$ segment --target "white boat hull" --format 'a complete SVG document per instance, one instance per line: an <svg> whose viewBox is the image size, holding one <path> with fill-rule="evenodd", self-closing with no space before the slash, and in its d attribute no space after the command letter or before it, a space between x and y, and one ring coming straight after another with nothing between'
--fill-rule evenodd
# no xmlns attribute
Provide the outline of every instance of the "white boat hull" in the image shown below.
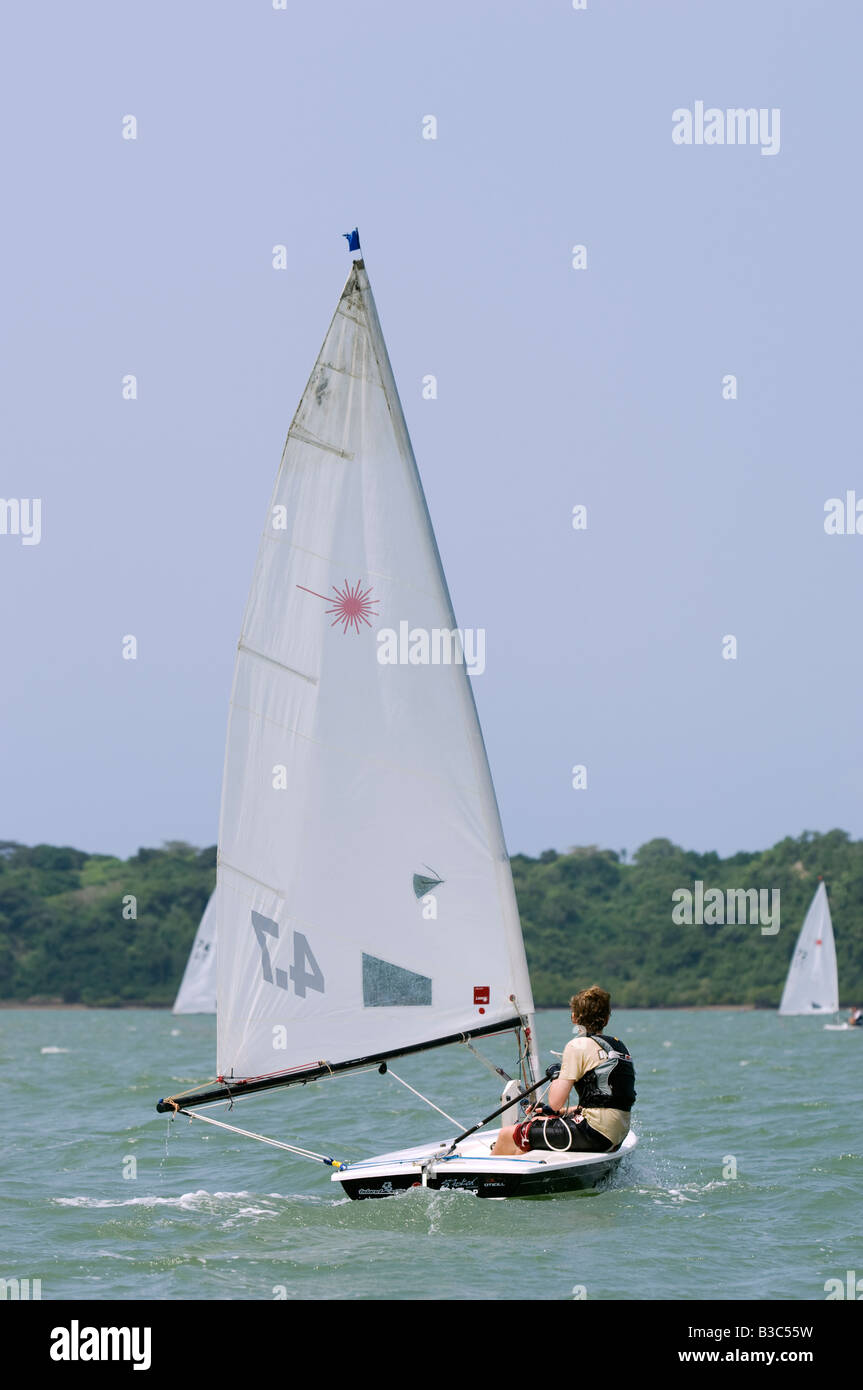
<svg viewBox="0 0 863 1390"><path fill-rule="evenodd" d="M485 1198L546 1196L598 1187L615 1172L622 1159L635 1150L637 1138L631 1131L617 1151L608 1153L586 1152L558 1154L535 1150L524 1156L495 1156L490 1151L499 1131L489 1131L473 1136L462 1143L456 1153L446 1158L441 1157L451 1141L396 1151L351 1164L333 1174L332 1181L341 1183L346 1193L354 1200L392 1196L416 1187L427 1187L434 1190L463 1190Z"/></svg>

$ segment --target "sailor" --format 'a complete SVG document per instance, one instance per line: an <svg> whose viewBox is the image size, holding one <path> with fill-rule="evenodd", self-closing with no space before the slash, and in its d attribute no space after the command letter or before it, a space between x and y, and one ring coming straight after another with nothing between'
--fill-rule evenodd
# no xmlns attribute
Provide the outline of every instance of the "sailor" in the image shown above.
<svg viewBox="0 0 863 1390"><path fill-rule="evenodd" d="M863 1027L863 1011L859 1008L853 1008L848 1021L849 1027Z"/></svg>
<svg viewBox="0 0 863 1390"><path fill-rule="evenodd" d="M492 1151L496 1155L517 1155L536 1149L564 1152L587 1151L608 1152L618 1149L630 1129L629 1113L636 1098L634 1065L625 1045L615 1036L603 1034L611 1012L610 994L597 985L574 995L569 1004L576 1035L565 1046L560 1067L549 1067L548 1074L552 1079L546 1105L532 1107L523 1123L502 1128ZM578 1096L578 1105L569 1108L566 1103L574 1085Z"/></svg>

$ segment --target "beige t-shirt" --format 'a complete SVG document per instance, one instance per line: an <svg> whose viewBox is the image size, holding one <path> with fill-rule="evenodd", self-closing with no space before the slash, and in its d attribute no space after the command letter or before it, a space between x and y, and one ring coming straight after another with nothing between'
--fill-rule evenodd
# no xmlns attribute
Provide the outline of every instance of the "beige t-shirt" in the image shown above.
<svg viewBox="0 0 863 1390"><path fill-rule="evenodd" d="M560 1076L566 1080L576 1082L606 1058L607 1053L588 1036L576 1036L566 1044L562 1058ZM619 1145L630 1131L630 1112L609 1108L591 1108L581 1111L589 1125L607 1138L615 1145Z"/></svg>

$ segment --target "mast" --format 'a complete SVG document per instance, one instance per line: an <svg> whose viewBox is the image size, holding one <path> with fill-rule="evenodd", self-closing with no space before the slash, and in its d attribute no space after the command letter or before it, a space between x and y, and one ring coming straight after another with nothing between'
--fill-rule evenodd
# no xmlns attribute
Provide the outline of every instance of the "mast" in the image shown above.
<svg viewBox="0 0 863 1390"><path fill-rule="evenodd" d="M466 706L465 718L473 733L472 749L477 777L485 786L486 796L484 808L489 838L499 845L497 883L502 917L507 926L507 937L511 951L513 973L528 981L520 1002L528 1009L522 1019L526 1025L528 1062L532 1080L538 1080L540 1073L535 1031L535 1017L509 855L507 850L498 803L471 681L466 677L461 686ZM395 413L405 452L411 463L417 493L421 503L436 561L439 580L446 602L450 630L457 627L454 609L418 468L364 262L361 258L354 264L360 267L367 292L368 309L381 374Z"/></svg>

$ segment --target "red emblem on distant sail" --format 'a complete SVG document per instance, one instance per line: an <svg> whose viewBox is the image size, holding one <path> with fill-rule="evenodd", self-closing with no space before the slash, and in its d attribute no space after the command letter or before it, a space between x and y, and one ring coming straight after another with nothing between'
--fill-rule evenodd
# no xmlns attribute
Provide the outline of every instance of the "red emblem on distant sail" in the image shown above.
<svg viewBox="0 0 863 1390"><path fill-rule="evenodd" d="M490 986L474 986L473 999L475 1005L486 1004L490 1003Z"/></svg>
<svg viewBox="0 0 863 1390"><path fill-rule="evenodd" d="M368 598L372 591L372 587L363 590L359 580L351 587L346 578L343 589L333 586L333 594L328 596L322 595L301 585L295 586L333 605L326 610L327 614L335 614L331 627L341 623L344 634L350 626L359 632L361 622L371 627L370 615L376 617L373 610L379 601Z"/></svg>

